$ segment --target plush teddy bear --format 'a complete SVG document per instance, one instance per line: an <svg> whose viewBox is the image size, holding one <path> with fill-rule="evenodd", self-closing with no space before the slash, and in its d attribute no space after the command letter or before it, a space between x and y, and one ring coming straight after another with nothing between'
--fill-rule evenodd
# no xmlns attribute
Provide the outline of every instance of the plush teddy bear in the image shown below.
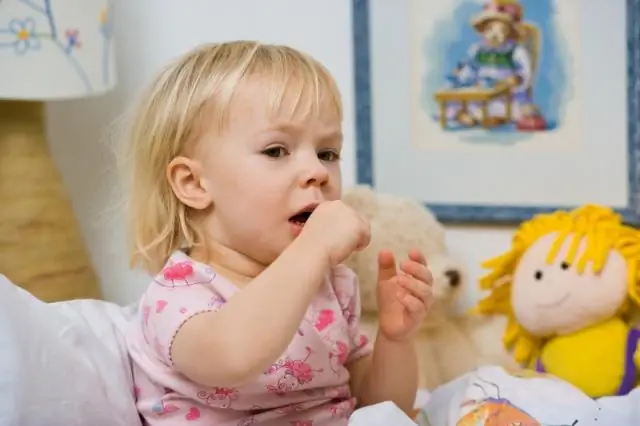
<svg viewBox="0 0 640 426"><path fill-rule="evenodd" d="M450 254L446 243L444 227L428 209L418 202L407 198L378 193L368 186L360 185L347 189L342 200L370 221L372 233L371 242L365 250L355 253L345 262L358 276L360 285L364 330L375 340L377 306L376 293L378 265L377 257L380 250L385 249L392 251L398 259L406 258L413 247L421 250L425 256L434 278L433 289L434 301L417 339L417 347L419 362L420 388L431 390L472 370L477 366L489 364L510 366L514 364L501 345L501 331L505 323L496 318L477 318L461 314L457 303L465 291L467 278L465 269L457 259Z"/></svg>

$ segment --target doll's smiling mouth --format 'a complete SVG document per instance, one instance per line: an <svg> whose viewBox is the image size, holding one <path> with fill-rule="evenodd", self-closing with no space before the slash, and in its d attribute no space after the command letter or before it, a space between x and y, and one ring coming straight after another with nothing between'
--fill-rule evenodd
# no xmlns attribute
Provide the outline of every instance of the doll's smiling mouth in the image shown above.
<svg viewBox="0 0 640 426"><path fill-rule="evenodd" d="M569 299L570 295L571 294L567 293L560 298L552 302L543 303L539 303L536 305L540 308L548 308L555 307L559 306Z"/></svg>

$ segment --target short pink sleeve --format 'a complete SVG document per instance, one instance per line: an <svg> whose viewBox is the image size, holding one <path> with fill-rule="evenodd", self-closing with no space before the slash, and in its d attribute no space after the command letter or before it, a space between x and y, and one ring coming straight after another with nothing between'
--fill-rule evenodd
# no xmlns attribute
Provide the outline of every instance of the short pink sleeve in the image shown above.
<svg viewBox="0 0 640 426"><path fill-rule="evenodd" d="M171 350L174 338L182 325L191 318L202 313L215 311L227 301L216 289L214 283L217 278L215 272L205 265L194 262L185 255L178 254L173 256L162 271L157 275L145 294L142 303L143 325L142 329L144 338L152 353L168 366L172 366Z"/></svg>
<svg viewBox="0 0 640 426"><path fill-rule="evenodd" d="M348 332L350 340L349 354L346 361L348 363L371 353L373 348L369 339L360 327L361 305L358 280L356 274L350 269L344 265L340 265L333 270L333 285L344 316L348 325Z"/></svg>

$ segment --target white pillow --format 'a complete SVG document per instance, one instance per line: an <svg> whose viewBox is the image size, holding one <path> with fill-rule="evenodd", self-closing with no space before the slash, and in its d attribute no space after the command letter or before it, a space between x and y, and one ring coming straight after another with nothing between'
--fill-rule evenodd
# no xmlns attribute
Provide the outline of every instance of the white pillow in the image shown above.
<svg viewBox="0 0 640 426"><path fill-rule="evenodd" d="M0 426L84 426L89 425L140 426L141 422L135 407L130 363L122 335L122 327L134 308L123 308L107 302L84 300L46 304L14 285L0 274Z"/></svg>

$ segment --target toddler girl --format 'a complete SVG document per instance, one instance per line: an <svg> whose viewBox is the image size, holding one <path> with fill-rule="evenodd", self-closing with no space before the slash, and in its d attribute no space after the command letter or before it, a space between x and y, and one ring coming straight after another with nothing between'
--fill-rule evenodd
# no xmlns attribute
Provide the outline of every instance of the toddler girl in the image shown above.
<svg viewBox="0 0 640 426"><path fill-rule="evenodd" d="M315 60L291 48L247 42L202 45L177 60L159 75L143 98L125 146L129 169L129 202L134 264L141 264L155 277L145 292L127 338L134 367L135 392L140 413L148 425L346 425L354 407L390 400L409 413L416 394L417 370L412 335L424 317L431 297L431 275L421 254L415 250L397 271L393 254L381 252L378 296L380 330L373 346L359 329L359 291L355 275L341 264L354 250L365 248L369 241L369 225L341 201L341 102L336 84L326 69Z"/></svg>

